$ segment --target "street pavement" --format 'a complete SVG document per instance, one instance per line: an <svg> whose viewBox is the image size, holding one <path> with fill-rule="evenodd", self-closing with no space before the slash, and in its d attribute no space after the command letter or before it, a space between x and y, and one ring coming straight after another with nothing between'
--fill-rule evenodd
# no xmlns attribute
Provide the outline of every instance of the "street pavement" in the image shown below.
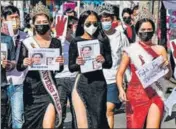
<svg viewBox="0 0 176 129"><path fill-rule="evenodd" d="M115 119L115 123L114 128L126 128L126 119L125 115L124 110L118 110L117 112L116 110ZM167 117L165 121L162 122L161 127L162 128L176 128L176 104L172 113L172 116L168 117L170 116ZM64 128L71 128L71 113L69 112L67 112L67 116L64 124L65 125Z"/></svg>
<svg viewBox="0 0 176 129"><path fill-rule="evenodd" d="M126 116L124 111L124 107L122 106L120 109L115 111L115 124L114 128L126 128L126 119L125 115ZM161 128L174 128L176 129L176 104L173 108L173 111L171 116L167 116L165 120L163 120L161 124ZM71 128L71 114L69 110L69 108L67 108L67 116L65 120L64 127L65 128ZM172 89L174 85L175 87L176 85L175 81L173 84L175 84L171 86ZM168 95L171 93L166 94Z"/></svg>

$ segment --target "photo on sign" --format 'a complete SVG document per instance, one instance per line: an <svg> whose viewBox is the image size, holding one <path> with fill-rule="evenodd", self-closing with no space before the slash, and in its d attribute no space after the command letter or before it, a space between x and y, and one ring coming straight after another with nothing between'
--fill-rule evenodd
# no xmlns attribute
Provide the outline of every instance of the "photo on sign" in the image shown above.
<svg viewBox="0 0 176 129"><path fill-rule="evenodd" d="M53 57L47 57L46 60L46 64L49 65L54 65L55 61L55 58Z"/></svg>
<svg viewBox="0 0 176 129"><path fill-rule="evenodd" d="M93 47L91 46L83 46L80 50L81 56L84 58L91 58L93 54Z"/></svg>
<svg viewBox="0 0 176 129"><path fill-rule="evenodd" d="M39 65L46 64L45 61L46 63L45 59L46 61L45 55L42 53L34 53L30 56L32 57L32 62L33 62L32 66Z"/></svg>
<svg viewBox="0 0 176 129"><path fill-rule="evenodd" d="M1 51L1 60L7 60L7 52L5 51Z"/></svg>
<svg viewBox="0 0 176 129"><path fill-rule="evenodd" d="M95 60L96 61L91 62L93 63L93 69L101 69L102 67L102 63L100 63Z"/></svg>

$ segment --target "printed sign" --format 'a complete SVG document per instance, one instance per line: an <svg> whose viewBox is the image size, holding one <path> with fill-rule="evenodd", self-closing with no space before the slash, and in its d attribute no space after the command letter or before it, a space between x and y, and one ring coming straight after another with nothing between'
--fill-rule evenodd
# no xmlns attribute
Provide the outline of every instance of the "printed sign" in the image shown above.
<svg viewBox="0 0 176 129"><path fill-rule="evenodd" d="M85 62L84 65L79 66L81 67L81 73L84 73L98 70L102 69L102 63L96 61L96 57L100 54L100 45L98 40L91 40L89 41L84 41L78 42L78 48L79 56L82 56Z"/></svg>
<svg viewBox="0 0 176 129"><path fill-rule="evenodd" d="M60 66L58 62L56 62L57 57L59 57L60 53L60 49L43 48L42 48L33 48L35 49L31 49L29 52L29 58L32 58L33 63L32 66L29 66L28 70L59 70Z"/></svg>
<svg viewBox="0 0 176 129"><path fill-rule="evenodd" d="M150 63L146 64L145 64L140 68L136 71L136 73L142 84L144 88L146 88L155 82L162 77L168 73L169 69L166 67L167 68L162 68L161 65L163 62L163 57L161 56L157 58Z"/></svg>
<svg viewBox="0 0 176 129"><path fill-rule="evenodd" d="M13 28L12 23L13 25L12 21L7 21L3 22L1 29L1 33L2 32L8 35L13 36L14 36Z"/></svg>
<svg viewBox="0 0 176 129"><path fill-rule="evenodd" d="M2 60L7 60L8 54L7 44L5 43L1 43L1 63L2 65Z"/></svg>

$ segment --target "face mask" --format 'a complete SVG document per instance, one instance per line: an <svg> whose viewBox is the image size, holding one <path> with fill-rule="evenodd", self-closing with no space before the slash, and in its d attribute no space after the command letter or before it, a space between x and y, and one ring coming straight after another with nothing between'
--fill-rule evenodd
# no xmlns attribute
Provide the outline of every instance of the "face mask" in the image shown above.
<svg viewBox="0 0 176 129"><path fill-rule="evenodd" d="M96 27L93 25L92 25L88 27L84 25L84 30L89 34L92 36L96 31L98 27Z"/></svg>
<svg viewBox="0 0 176 129"><path fill-rule="evenodd" d="M139 37L142 41L146 42L152 39L154 32L153 31L151 32L139 32Z"/></svg>
<svg viewBox="0 0 176 129"><path fill-rule="evenodd" d="M43 24L39 25L35 25L35 28L38 34L43 35L47 32L50 28L49 24Z"/></svg>
<svg viewBox="0 0 176 129"><path fill-rule="evenodd" d="M102 22L102 24L103 30L108 31L111 29L112 25L111 21L105 21L107 22Z"/></svg>
<svg viewBox="0 0 176 129"><path fill-rule="evenodd" d="M19 21L13 20L14 21L10 21L12 22L13 30L15 30L19 29L20 24Z"/></svg>
<svg viewBox="0 0 176 129"><path fill-rule="evenodd" d="M131 17L126 17L124 19L123 17L123 21L127 24L130 24L131 22Z"/></svg>

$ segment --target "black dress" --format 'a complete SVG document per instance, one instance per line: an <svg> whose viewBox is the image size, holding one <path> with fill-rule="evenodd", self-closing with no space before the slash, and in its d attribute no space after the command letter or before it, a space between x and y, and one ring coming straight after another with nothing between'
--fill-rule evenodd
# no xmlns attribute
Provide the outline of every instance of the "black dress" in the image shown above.
<svg viewBox="0 0 176 129"><path fill-rule="evenodd" d="M80 73L77 75L75 83L74 88L76 88L77 92L83 103L87 113L87 118L88 128L101 128L99 129L105 128L105 129L109 128L106 116L106 97L107 87L104 76L102 70L98 70L98 71L91 72L82 74L82 73L78 72ZM76 58L78 57L77 42L87 40L80 37L77 37L71 42L69 50L69 69L71 72L80 71L80 66L76 64ZM103 56L105 58L105 62L103 64L103 68L111 68L112 64L111 51L109 42L100 42L100 52ZM75 111L73 114L74 114L75 128L77 128L76 117Z"/></svg>
<svg viewBox="0 0 176 129"><path fill-rule="evenodd" d="M24 83L24 113L25 123L23 124L23 128L32 128L30 129L42 128L43 119L47 108L50 103L54 103L53 102L47 91L45 89L43 85L42 81L40 77L39 71L28 71ZM17 66L17 70L22 71L27 68L23 65L23 62L24 58L28 57L28 51L24 44L22 44L20 52L19 60ZM60 53L62 53L61 46L61 44L59 40L53 38L50 44L50 47L48 48L60 48ZM51 72L52 78L55 84L54 72ZM63 70L63 67L61 67L59 72Z"/></svg>

